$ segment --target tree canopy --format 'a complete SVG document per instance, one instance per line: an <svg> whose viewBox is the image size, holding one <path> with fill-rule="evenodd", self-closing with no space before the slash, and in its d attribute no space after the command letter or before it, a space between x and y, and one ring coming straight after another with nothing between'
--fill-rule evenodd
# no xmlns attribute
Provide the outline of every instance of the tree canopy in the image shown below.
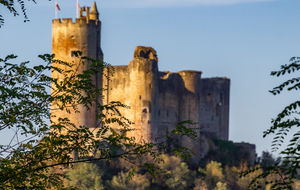
<svg viewBox="0 0 300 190"><path fill-rule="evenodd" d="M170 143L175 143L183 136L187 136L195 140L199 140L194 128L186 128L183 124L194 124L190 121L184 121L177 125L165 142L157 143L136 142L134 137L126 137L126 132L134 130L130 121L123 117L117 109L126 106L119 102L111 102L107 105L103 105L96 100L102 96L102 92L106 89L100 89L94 84L92 77L99 74L103 75L103 70L109 69L110 65L100 61L81 56L81 52L74 52L79 59L79 63L69 63L54 59L54 55L45 54L39 57L46 63L32 68L27 67L28 62L17 64L10 63L17 57L12 54L0 60L0 131L9 130L14 130L14 135L10 142L0 146L0 153L3 158L0 165L0 189L44 189L53 186L63 188L62 180L67 176L57 173L48 174L49 168L57 166L71 167L75 163L100 160L109 161L114 158L119 157L135 165L133 160L138 159L145 155L150 155L154 161L150 163L142 163L150 175L157 176L158 171L162 171L156 163L161 162L160 152L170 147ZM58 109L64 110L70 114L78 111L77 107L82 104L88 111L94 103L99 110L97 117L99 124L92 130L84 126L76 126L69 119L52 114L51 109L55 104ZM180 147L172 150L186 160L193 154L188 148ZM79 73L71 67L90 63L90 69ZM57 72L65 76L61 79L46 76L45 71ZM110 127L110 123L118 123L121 128L119 132ZM73 151L78 154L79 160L74 160L72 156ZM136 169L132 169L128 174L131 179ZM64 71L54 65L61 64L65 66Z"/></svg>
<svg viewBox="0 0 300 190"><path fill-rule="evenodd" d="M15 7L16 5L14 4L16 4L14 0L1 0L0 3L1 4L5 7L6 7L9 12L15 16L19 16L19 13ZM18 4L19 4L24 17L24 22L30 21L29 20L29 18L28 18L25 6L25 2L22 0L18 0L17 3ZM0 29L4 24L4 19L2 15L0 13ZM33 1L31 2L36 3L36 0L29 0L27 1Z"/></svg>
<svg viewBox="0 0 300 190"><path fill-rule="evenodd" d="M127 132L134 130L132 123L120 114L119 108L130 108L118 101L103 105L98 100L106 89L97 87L93 80L94 76L108 77L102 72L113 68L104 62L86 57L79 52L73 52L78 61L70 63L55 59L55 55L45 54L39 56L44 63L36 63L34 67L28 67L29 62L15 63L17 55L9 55L4 58L0 58L0 131L2 136L9 131L13 131L13 136L6 142L0 145L0 189L46 189L50 188L63 189L73 189L72 184L65 186L63 180L68 178L68 174L49 171L54 168L66 168L79 167L74 164L103 160L109 163L115 158L119 158L134 166L141 165L151 175L155 177L161 172L166 173L158 164L162 162L161 153L171 148L174 153L187 160L192 156L193 152L185 147L173 147L183 136L187 136L199 142L195 128L187 128L184 124L195 124L191 121L182 121L166 136L166 141L158 143L146 142L137 142L134 137L125 136ZM92 105L97 106L97 125L92 129L85 126L77 126L67 117L53 114L53 109L59 109L69 114L79 112L78 107L82 106L89 111ZM19 4L24 15L24 21L28 21L24 1L2 0L0 4L7 8L15 16L20 15L14 7ZM82 64L90 64L89 69L79 73L76 68ZM135 162L146 155L152 157L151 162ZM136 172L136 166L125 174L130 180ZM48 72L57 73L63 77L59 78L47 76ZM117 123L121 130L116 131L109 126L113 123ZM0 28L4 23L4 18L0 14ZM74 159L74 153L79 159ZM35 0L30 0L35 3Z"/></svg>
<svg viewBox="0 0 300 190"><path fill-rule="evenodd" d="M289 143L286 148L282 151L280 151L280 156L282 156L282 159L274 160L261 160L267 163L263 166L245 172L240 175L244 176L259 169L263 169L265 171L263 173L253 180L251 182L248 188L251 189L260 189L262 184L258 182L264 181L265 184L270 184L272 189L293 189L293 185L294 181L298 178L298 171L300 168L300 133L298 129L293 135L291 139L288 139ZM296 129L300 126L299 113L300 100L296 100L285 107L275 118L271 120L271 127L265 131L263 137L271 134L275 134L272 143L272 151L276 151L284 144L284 139L292 129ZM295 73L296 75L300 68L300 57L292 57L289 64L281 65L280 70L271 72L271 76L279 77L285 75ZM289 91L296 90L300 90L300 77L294 77L287 80L281 84L275 87L272 90L268 91L274 95L278 95L285 90ZM268 176L270 176L275 174L278 178L275 180L268 180Z"/></svg>

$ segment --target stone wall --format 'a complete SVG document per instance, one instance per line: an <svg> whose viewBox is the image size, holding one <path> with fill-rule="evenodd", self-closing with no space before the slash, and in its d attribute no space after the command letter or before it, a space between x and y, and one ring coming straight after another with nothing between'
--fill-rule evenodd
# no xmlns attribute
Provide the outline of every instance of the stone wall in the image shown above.
<svg viewBox="0 0 300 190"><path fill-rule="evenodd" d="M198 125L188 127L202 127L201 132L209 138L216 138L224 140L228 140L229 108L229 92L230 80L225 78L217 78L201 79L201 71L181 71L177 73L163 72L158 72L158 60L156 56L156 52L153 48L137 46L133 60L129 62L128 66L114 66L114 76L109 80L103 79L103 86L107 86L108 90L103 102L109 103L111 101L119 101L131 107L128 109L121 109L121 113L136 124L132 125L136 130L128 134L135 137L138 141L153 142L159 142L166 139L166 134L172 131L178 122L186 120L191 120L195 122L199 122ZM200 159L200 146L199 144L188 138L182 138L179 144L190 148L195 152L199 153L196 157ZM116 124L114 127L119 128ZM200 136L200 129L198 133Z"/></svg>
<svg viewBox="0 0 300 190"><path fill-rule="evenodd" d="M157 53L152 47L137 46L134 52L134 58L129 62L128 66L114 66L114 75L108 79L101 76L97 76L93 79L96 85L100 88L108 88L103 94L103 99L97 100L104 104L108 104L113 101L119 101L131 107L128 109L120 108L121 114L136 124L132 125L136 130L127 134L130 136L134 136L137 141L154 142L159 142L165 140L166 134L172 131L178 122L186 120L191 120L195 122L200 122L195 126L188 126L201 128L201 135L205 135L209 138L216 138L224 140L228 140L229 110L229 96L230 80L226 78L211 78L201 79L201 71L181 71L177 73L165 72L159 72ZM54 19L52 23L52 51L55 55L55 58L63 61L75 63L79 61L73 55L73 51L80 51L86 56L100 60L104 59L100 45L101 35L101 23L98 18L99 14L95 2L90 13L87 7L86 16L82 15L83 9L80 10L80 17L73 22L72 19ZM86 127L93 128L97 125L96 116L97 109L94 105L89 112L83 107L79 107L80 114L71 113L71 115L59 110L53 111L53 113L62 117L68 117L76 125L85 125ZM199 158L201 149L199 144L187 138L182 138L180 144L188 147L198 154L195 158ZM79 66L79 73L89 68L89 64ZM51 77L60 79L63 77L54 73ZM118 124L113 124L112 127L119 129ZM108 71L104 71L109 75ZM198 133L200 136L200 129Z"/></svg>
<svg viewBox="0 0 300 190"><path fill-rule="evenodd" d="M230 85L230 80L227 78L205 78L201 80L200 97L200 119L199 117L200 122L201 132L205 133L207 137L214 138L224 140L228 140L229 122L229 107Z"/></svg>
<svg viewBox="0 0 300 190"><path fill-rule="evenodd" d="M242 154L246 154L248 157L248 159L246 160L251 167L254 167L255 163L256 153L256 148L255 144L245 143L246 142L242 142L240 143L233 143L238 147L239 147Z"/></svg>

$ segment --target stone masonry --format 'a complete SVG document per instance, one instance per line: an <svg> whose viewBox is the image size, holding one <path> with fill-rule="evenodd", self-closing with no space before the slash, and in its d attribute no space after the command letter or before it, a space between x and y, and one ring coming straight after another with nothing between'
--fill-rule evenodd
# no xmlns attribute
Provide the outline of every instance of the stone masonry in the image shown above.
<svg viewBox="0 0 300 190"><path fill-rule="evenodd" d="M202 128L197 133L210 138L215 138L223 140L228 140L229 121L229 104L230 82L229 78L201 78L201 71L182 71L174 73L159 71L156 51L150 47L137 46L134 52L134 58L125 66L114 66L114 75L108 80L104 77L96 77L94 80L100 88L107 86L108 90L104 95L104 99L100 100L104 104L114 101L119 101L132 108L121 111L123 115L135 123L133 127L137 129L129 135L134 135L138 141L158 141L163 140L168 132L172 131L178 122L186 120L191 120L199 123L196 127ZM83 9L80 9L80 17L73 22L72 19L54 19L52 23L52 51L57 59L69 62L77 62L72 53L75 50L83 51L83 55L100 60L104 59L100 44L101 38L101 23L99 19L99 14L95 1L92 8L87 7L84 15ZM84 125L90 128L96 127L96 109L94 106L91 112L80 107L80 114L75 114L69 115L57 109L55 114L68 117L77 125ZM181 144L189 147L200 156L200 145L192 141L186 139L182 139ZM79 71L88 69L89 65L80 66Z"/></svg>

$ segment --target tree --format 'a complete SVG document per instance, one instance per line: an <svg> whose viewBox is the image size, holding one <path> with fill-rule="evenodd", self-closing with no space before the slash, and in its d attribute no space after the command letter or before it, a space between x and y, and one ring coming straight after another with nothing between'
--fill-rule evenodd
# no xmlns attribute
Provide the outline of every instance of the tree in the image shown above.
<svg viewBox="0 0 300 190"><path fill-rule="evenodd" d="M119 176L113 176L113 178L111 181L107 181L107 185L108 185L110 189L115 190L125 190L130 189L143 190L149 188L150 184L149 180L143 175L139 174L136 174L130 181L128 178L128 174L125 173L124 174L122 170L118 175Z"/></svg>
<svg viewBox="0 0 300 190"><path fill-rule="evenodd" d="M205 182L202 178L197 178L195 181L195 186L193 190L208 190L207 184Z"/></svg>
<svg viewBox="0 0 300 190"><path fill-rule="evenodd" d="M18 16L19 14L17 10L15 8L15 1L13 0L1 0L0 3L1 4L8 9L8 11L14 15L14 16ZM23 0L19 0L17 1L20 6L22 13L23 11L24 18L24 22L25 22L29 21L26 11L25 4ZM2 15L0 13L0 29L4 24L4 19ZM30 0L35 3L36 3L36 0Z"/></svg>
<svg viewBox="0 0 300 190"><path fill-rule="evenodd" d="M104 189L103 182L101 178L103 174L103 173L95 164L86 162L84 163L80 163L76 165L73 169L68 169L67 174L70 180L65 180L66 187L67 186L72 186L76 187L80 189L91 190L102 190Z"/></svg>
<svg viewBox="0 0 300 190"><path fill-rule="evenodd" d="M217 186L212 190L229 190L227 188L227 184L225 183L219 182L215 185Z"/></svg>
<svg viewBox="0 0 300 190"><path fill-rule="evenodd" d="M238 183L239 179L239 175L240 171L237 167L234 166L230 167L227 165L226 165L223 171L224 171L225 180L229 189L233 190L240 189L237 187L239 187L237 183Z"/></svg>
<svg viewBox="0 0 300 190"><path fill-rule="evenodd" d="M279 157L275 158L271 153L267 151L263 151L261 156L259 158L258 156L256 160L257 164L258 164L263 167L266 167L274 165L276 163L280 163L281 161L281 157Z"/></svg>
<svg viewBox="0 0 300 190"><path fill-rule="evenodd" d="M169 188L170 189L175 190L173 189L179 190L190 189L196 177L196 171L193 171L189 170L187 164L181 161L180 166L179 166L173 171L171 171L170 176L165 182Z"/></svg>
<svg viewBox="0 0 300 190"><path fill-rule="evenodd" d="M122 158L130 163L135 164L132 160L140 158L146 154L152 157L152 163L142 163L143 167L152 175L156 176L159 171L163 171L154 163L161 162L160 151L166 149L171 140L175 144L183 136L187 136L199 142L195 128L187 128L184 124L195 124L189 120L179 123L167 138L167 141L159 143L144 143L136 142L134 137L127 137L126 133L134 129L130 121L120 115L119 108L128 107L120 102L112 102L107 105L101 105L97 99L102 97L103 89L97 88L92 79L95 75L103 75L103 70L111 68L107 63L81 56L81 52L73 52L81 60L76 63L69 63L54 59L54 55L47 54L39 56L45 63L31 68L27 66L28 62L17 64L12 63L17 56L9 55L5 58L0 60L0 132L14 131L14 135L8 143L0 145L0 189L45 189L53 187L60 189L66 189L63 185L63 180L67 178L65 174L48 172L54 167L77 167L73 164L102 160L109 162L114 158ZM59 109L64 110L70 114L78 111L78 106L83 106L89 110L92 105L96 105L99 111L97 115L99 122L95 130L91 130L84 126L76 126L68 119L53 114L50 109L51 105L56 105ZM174 148L173 152L181 156L184 160L188 160L192 155L192 151L184 147ZM0 4L7 8L11 13L17 16L18 12L15 8L15 0L1 0ZM88 64L92 67L82 73L77 73L75 67L79 64ZM28 21L24 1L17 1L24 15L24 21ZM65 77L59 79L50 77L45 72L56 72ZM117 131L110 127L110 123L118 123L123 130ZM136 168L133 168L128 174L129 179L133 177ZM78 154L79 160L73 160L72 153ZM4 18L0 14L0 28L4 23ZM62 64L66 69L62 70L54 64ZM49 93L51 88L53 92Z"/></svg>
<svg viewBox="0 0 300 190"><path fill-rule="evenodd" d="M216 185L217 183L221 181L221 182L224 181L224 177L221 166L221 163L215 162L216 161L212 161L206 165L205 170L201 168L199 168L199 172L204 174L205 176L204 180L206 183L209 189L213 189Z"/></svg>
<svg viewBox="0 0 300 190"><path fill-rule="evenodd" d="M56 166L64 166L69 167L76 163L100 160L109 161L114 158L119 157L132 163L133 158L137 159L145 155L151 155L154 163L142 163L150 175L157 176L157 172L161 171L155 163L162 161L159 151L167 148L167 142L157 143L144 143L136 142L134 137L127 137L126 132L133 130L128 120L119 114L118 107L127 107L119 102L112 102L107 105L101 105L97 100L105 89L97 88L92 79L94 75L102 74L102 70L111 68L107 63L81 56L81 52L74 52L80 59L79 64L90 64L90 69L78 74L76 69L71 69L77 65L54 59L54 55L44 55L39 57L47 63L31 68L27 67L28 62L17 64L10 63L16 56L12 55L0 60L0 131L9 130L15 130L14 138L7 144L0 146L0 153L3 158L0 165L0 189L45 189L53 186L63 188L62 181L67 175L57 173L47 174L50 168ZM70 114L77 111L78 105L82 105L89 110L95 103L99 110L97 117L99 121L97 128L92 131L84 126L75 126L70 120L51 114L50 105L56 105L59 109L64 110ZM187 136L199 141L194 128L186 128L183 124L194 124L190 121L180 122L166 140L174 139L175 144L181 136ZM186 160L190 158L193 152L183 146L172 150ZM61 79L52 78L43 73L46 71L58 72L65 77ZM122 129L118 132L110 127L110 123L118 123ZM80 159L75 161L71 155L72 152L76 152ZM66 69L62 70L54 66L56 64L63 64ZM128 173L131 179L134 174L134 169ZM97 151L96 157L90 154ZM51 87L52 93L48 92Z"/></svg>
<svg viewBox="0 0 300 190"><path fill-rule="evenodd" d="M244 176L261 168L265 171L251 182L248 188L259 189L260 187L257 182L265 179L265 184L271 184L271 189L293 189L293 182L296 178L297 174L297 171L300 167L300 134L299 129L289 141L288 147L279 153L283 156L283 161L277 160L277 162L270 166L261 167L250 170L245 172L240 175ZM272 144L272 151L277 151L284 141L284 138L292 129L300 126L299 113L300 100L296 100L298 101L293 102L287 106L271 121L272 125L268 130L264 131L263 138L270 134L275 134ZM295 73L300 70L300 57L292 57L289 64L281 65L280 70L271 72L271 76L275 76L279 77L288 74ZM274 95L279 95L282 91L286 90L290 91L300 89L300 77L294 77L273 88L274 89L268 91ZM271 175L275 175L278 176L279 180L268 180L267 177Z"/></svg>

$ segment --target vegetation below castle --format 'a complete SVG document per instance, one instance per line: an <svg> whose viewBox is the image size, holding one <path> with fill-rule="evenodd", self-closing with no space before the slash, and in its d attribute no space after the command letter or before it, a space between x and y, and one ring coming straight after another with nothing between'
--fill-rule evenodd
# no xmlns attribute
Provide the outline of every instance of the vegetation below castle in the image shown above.
<svg viewBox="0 0 300 190"><path fill-rule="evenodd" d="M145 172L144 168L140 168L135 165L130 165L121 159L114 160L111 166L103 161L94 163L84 163L76 164L73 169L62 168L62 169L55 168L50 172L61 172L69 175L69 180L65 179L63 183L67 186L75 186L80 189L94 190L95 189L107 189L118 190L135 189L140 190L149 189L186 190L184 189L205 190L245 190L249 184L254 178L263 173L262 169L258 170L243 178L239 178L239 173L252 168L247 167L247 162L242 161L233 166L223 165L219 162L213 161L208 162L204 167L198 167L189 163L182 161L179 157L171 155L163 155L162 157L164 161L159 164L161 168L167 170L167 175L160 174L155 178ZM269 152L264 152L262 157L257 160L263 165L268 164L275 160ZM130 179L128 177L128 172L132 170L135 166L136 168L137 174ZM294 182L293 189L300 189L300 180L295 180ZM269 190L271 185L266 185L261 180L262 190ZM149 157L144 157L138 161L142 162L149 161ZM277 178L271 175L265 180L276 180Z"/></svg>

